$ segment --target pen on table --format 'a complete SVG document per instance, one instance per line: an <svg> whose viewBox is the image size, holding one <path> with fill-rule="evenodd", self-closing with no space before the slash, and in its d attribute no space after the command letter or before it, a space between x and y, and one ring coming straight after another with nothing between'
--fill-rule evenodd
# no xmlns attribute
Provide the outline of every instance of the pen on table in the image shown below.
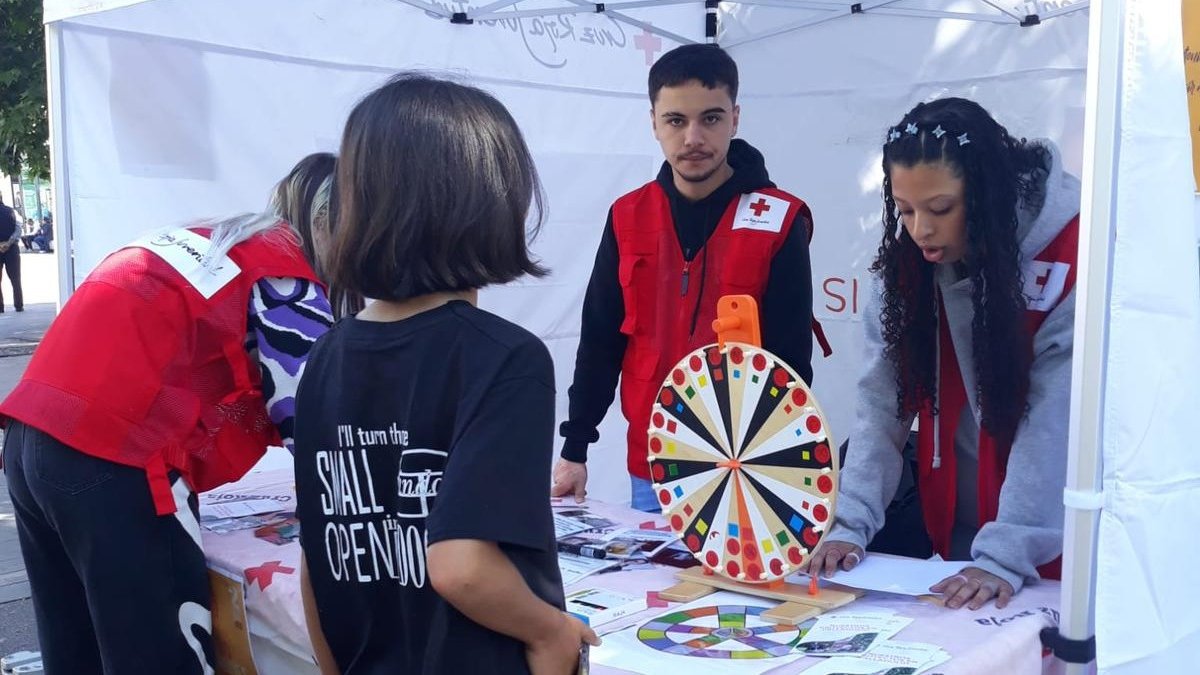
<svg viewBox="0 0 1200 675"><path fill-rule="evenodd" d="M557 547L558 551L596 559L604 559L608 557L607 551L602 547L583 544L578 544L562 542L558 542Z"/></svg>

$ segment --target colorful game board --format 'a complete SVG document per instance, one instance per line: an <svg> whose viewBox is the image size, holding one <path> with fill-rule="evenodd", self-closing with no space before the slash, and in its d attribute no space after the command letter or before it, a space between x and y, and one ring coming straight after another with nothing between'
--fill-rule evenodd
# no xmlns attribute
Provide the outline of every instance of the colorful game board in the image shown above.
<svg viewBox="0 0 1200 675"><path fill-rule="evenodd" d="M725 605L700 607L679 611L659 617L645 624L638 630L637 637L644 644L658 651L685 656L730 659L764 659L789 655L802 634L797 627L772 622L758 617L766 608L756 606Z"/></svg>
<svg viewBox="0 0 1200 675"><path fill-rule="evenodd" d="M807 386L792 369L767 350L731 341L723 349L714 344L685 356L667 376L653 409L649 434L649 460L654 487L670 526L705 567L728 578L751 583L768 583L795 572L818 545L832 523L838 476L838 457L825 418Z"/></svg>

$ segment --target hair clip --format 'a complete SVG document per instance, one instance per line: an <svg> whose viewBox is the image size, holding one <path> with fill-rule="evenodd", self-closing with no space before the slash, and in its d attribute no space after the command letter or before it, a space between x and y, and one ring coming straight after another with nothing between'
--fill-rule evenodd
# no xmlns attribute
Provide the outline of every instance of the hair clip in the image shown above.
<svg viewBox="0 0 1200 675"><path fill-rule="evenodd" d="M957 137L958 144L961 146L971 143L966 132Z"/></svg>
<svg viewBox="0 0 1200 675"><path fill-rule="evenodd" d="M939 124L931 133L938 139L940 140L941 137L947 133Z"/></svg>
<svg viewBox="0 0 1200 675"><path fill-rule="evenodd" d="M889 130L888 141L890 142L894 141L901 137L901 133L897 128L893 128Z"/></svg>
<svg viewBox="0 0 1200 675"><path fill-rule="evenodd" d="M917 124L909 123L906 128L906 132L911 135L915 135L918 133L918 129Z"/></svg>

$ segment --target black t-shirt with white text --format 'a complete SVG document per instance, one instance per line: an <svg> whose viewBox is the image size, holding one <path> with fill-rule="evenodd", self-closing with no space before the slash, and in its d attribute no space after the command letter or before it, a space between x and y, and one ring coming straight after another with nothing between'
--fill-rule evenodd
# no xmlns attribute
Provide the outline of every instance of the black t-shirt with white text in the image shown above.
<svg viewBox="0 0 1200 675"><path fill-rule="evenodd" d="M454 302L398 322L340 321L312 348L296 399L295 472L301 539L324 633L343 675L472 673L527 674L524 644L471 621L439 596L430 584L425 549L436 542L458 538L496 542L538 597L561 609L563 598L549 497L554 415L554 373L549 351L534 334L464 302Z"/></svg>

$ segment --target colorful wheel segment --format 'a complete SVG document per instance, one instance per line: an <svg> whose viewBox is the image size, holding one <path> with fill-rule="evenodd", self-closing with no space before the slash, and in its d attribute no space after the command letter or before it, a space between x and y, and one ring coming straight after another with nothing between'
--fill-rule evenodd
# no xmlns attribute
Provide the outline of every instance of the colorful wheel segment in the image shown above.
<svg viewBox="0 0 1200 675"><path fill-rule="evenodd" d="M711 345L685 356L667 375L652 412L649 433L649 462L655 490L669 525L706 568L735 580L752 583L769 583L797 571L822 540L833 520L838 474L838 456L825 418L811 392L793 370L766 350L741 343L727 343L724 349Z"/></svg>
<svg viewBox="0 0 1200 675"><path fill-rule="evenodd" d="M644 644L656 650L672 654L704 658L739 659L765 659L790 655L801 636L798 627L773 623L758 616L767 608L750 606L709 606L680 611L651 620L638 630L637 637Z"/></svg>

